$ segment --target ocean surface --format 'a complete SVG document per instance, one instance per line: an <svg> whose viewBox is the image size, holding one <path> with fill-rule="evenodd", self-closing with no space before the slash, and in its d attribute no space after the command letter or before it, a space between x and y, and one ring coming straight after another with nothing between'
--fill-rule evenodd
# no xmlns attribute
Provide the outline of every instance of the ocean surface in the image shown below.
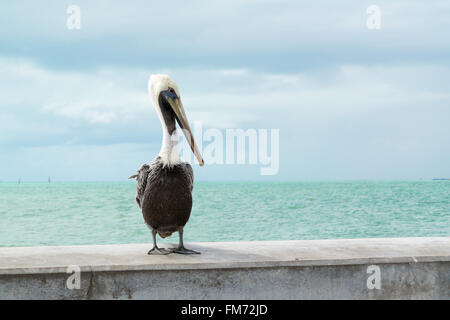
<svg viewBox="0 0 450 320"><path fill-rule="evenodd" d="M450 181L390 182L354 181L347 182L232 183L196 182L194 189L194 204L190 219L185 229L185 241L279 240L384 237L450 236ZM135 202L135 181L118 183L0 183L0 246L76 245L89 244L151 243L151 234L145 225L140 211ZM179 237L175 234L167 241L176 243Z"/></svg>

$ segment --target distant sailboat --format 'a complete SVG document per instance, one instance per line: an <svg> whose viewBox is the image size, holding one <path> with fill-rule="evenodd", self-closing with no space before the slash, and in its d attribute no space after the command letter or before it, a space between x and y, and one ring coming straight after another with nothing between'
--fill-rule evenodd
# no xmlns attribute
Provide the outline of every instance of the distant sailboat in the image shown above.
<svg viewBox="0 0 450 320"><path fill-rule="evenodd" d="M21 178L18 179L18 184L21 184Z"/></svg>
<svg viewBox="0 0 450 320"><path fill-rule="evenodd" d="M49 175L48 179L48 183L51 183L51 179Z"/></svg>

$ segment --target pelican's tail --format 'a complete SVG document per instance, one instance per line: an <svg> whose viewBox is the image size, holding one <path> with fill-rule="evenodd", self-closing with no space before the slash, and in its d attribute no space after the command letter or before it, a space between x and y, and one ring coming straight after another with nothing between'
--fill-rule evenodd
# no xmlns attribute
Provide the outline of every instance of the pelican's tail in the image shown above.
<svg viewBox="0 0 450 320"><path fill-rule="evenodd" d="M164 228L158 228L157 232L161 238L166 238L170 236L175 232L177 231L177 229L172 227L168 227Z"/></svg>

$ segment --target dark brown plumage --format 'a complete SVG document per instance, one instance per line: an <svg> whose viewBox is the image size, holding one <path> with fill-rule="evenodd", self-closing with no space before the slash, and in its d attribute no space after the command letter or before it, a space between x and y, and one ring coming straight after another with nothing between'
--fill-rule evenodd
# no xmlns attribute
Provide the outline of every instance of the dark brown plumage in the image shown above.
<svg viewBox="0 0 450 320"><path fill-rule="evenodd" d="M193 172L191 165L188 163L182 163L171 166L164 166L159 156L149 165L144 165L139 169L137 179L137 191L136 202L142 210L143 217L147 226L158 233L163 238L170 236L174 232L179 231L180 227L184 227L190 216L192 206Z"/></svg>

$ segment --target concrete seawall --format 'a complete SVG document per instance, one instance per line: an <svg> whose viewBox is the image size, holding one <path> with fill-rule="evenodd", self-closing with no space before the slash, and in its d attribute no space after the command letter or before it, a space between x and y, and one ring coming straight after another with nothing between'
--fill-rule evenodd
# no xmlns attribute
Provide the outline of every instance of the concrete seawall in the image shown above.
<svg viewBox="0 0 450 320"><path fill-rule="evenodd" d="M0 299L450 299L450 237L440 238L407 238L244 242L188 243L187 247L200 251L201 255L186 256L174 254L163 256L150 256L146 254L152 245L146 244L0 248Z"/></svg>

